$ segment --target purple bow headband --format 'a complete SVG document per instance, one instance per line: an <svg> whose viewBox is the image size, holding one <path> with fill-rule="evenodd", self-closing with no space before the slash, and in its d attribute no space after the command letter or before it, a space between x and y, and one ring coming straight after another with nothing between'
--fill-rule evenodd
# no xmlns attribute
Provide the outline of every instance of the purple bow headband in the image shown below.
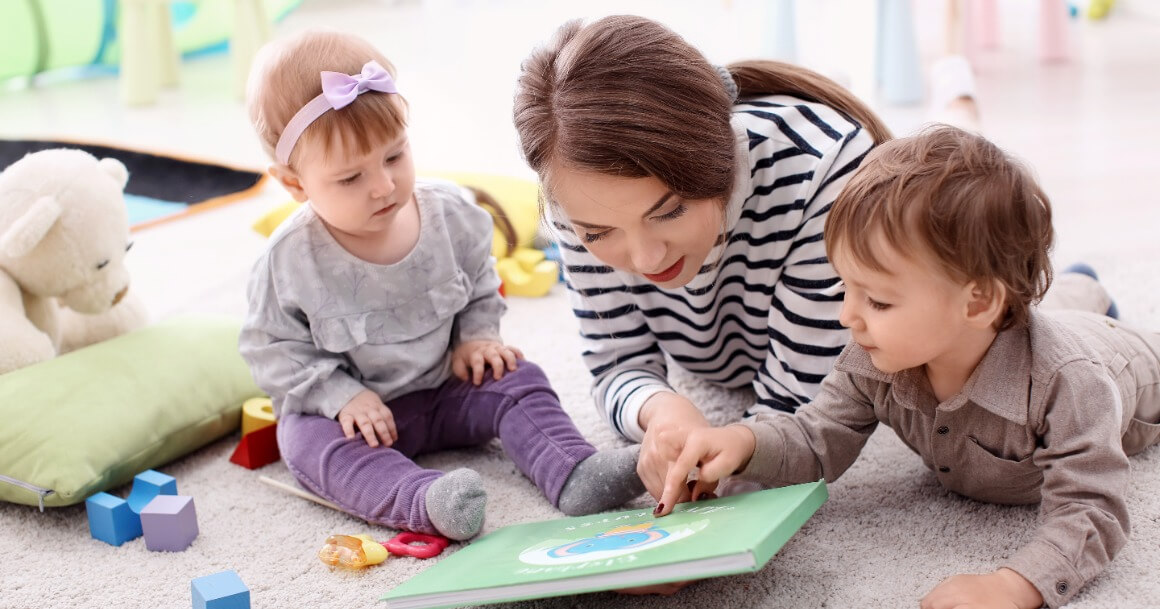
<svg viewBox="0 0 1160 609"><path fill-rule="evenodd" d="M302 107L286 125L275 148L275 157L279 164L288 165L289 158L297 142L304 130L320 116L331 109L338 110L352 103L358 95L368 91L374 91L391 94L398 93L394 80L388 72L376 61L372 60L363 65L361 74L349 75L337 72L323 71L321 75L322 92Z"/></svg>

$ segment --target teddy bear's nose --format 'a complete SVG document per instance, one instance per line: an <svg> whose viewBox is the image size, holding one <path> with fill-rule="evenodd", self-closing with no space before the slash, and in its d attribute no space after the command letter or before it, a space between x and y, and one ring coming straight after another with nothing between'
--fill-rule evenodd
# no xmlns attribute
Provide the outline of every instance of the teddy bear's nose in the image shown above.
<svg viewBox="0 0 1160 609"><path fill-rule="evenodd" d="M124 288L115 295L113 300L112 305L113 306L117 305L124 297L128 290L127 286Z"/></svg>

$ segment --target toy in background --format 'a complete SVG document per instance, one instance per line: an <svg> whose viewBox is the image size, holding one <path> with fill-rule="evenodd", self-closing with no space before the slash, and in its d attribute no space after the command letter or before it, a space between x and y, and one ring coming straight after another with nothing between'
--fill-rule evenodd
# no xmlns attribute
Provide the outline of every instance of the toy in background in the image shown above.
<svg viewBox="0 0 1160 609"><path fill-rule="evenodd" d="M1069 3L1069 12L1072 17L1083 15L1090 19L1096 20L1105 18L1114 6L1116 0L1071 0Z"/></svg>
<svg viewBox="0 0 1160 609"><path fill-rule="evenodd" d="M129 176L123 164L112 158L99 159L81 150L62 148L31 153L0 172L0 374L50 359L59 355L145 326L146 316L143 305L129 290L129 274L123 260L132 244L123 192Z"/></svg>
<svg viewBox="0 0 1160 609"><path fill-rule="evenodd" d="M270 397L258 397L244 401L242 409L242 438L230 458L231 462L249 469L256 469L280 459L276 435L276 421Z"/></svg>
<svg viewBox="0 0 1160 609"><path fill-rule="evenodd" d="M448 178L461 185L476 203L493 216L494 228L492 255L496 258L496 269L501 279L503 294L524 297L538 297L546 295L557 282L560 272L558 263L548 259L544 251L533 247L540 224L539 215L538 188L534 183L513 178L501 178L479 174L448 174Z"/></svg>
<svg viewBox="0 0 1160 609"><path fill-rule="evenodd" d="M492 254L497 260L496 268L502 282L501 291L504 295L527 297L545 296L555 284L563 279L557 254L553 258L552 243L537 248L537 238L540 225L538 187L534 182L517 178L478 173L450 172L424 172L424 177L450 182L462 189L464 197L474 201L493 216L494 228ZM268 238L280 224L301 206L297 201L289 201L270 210L253 224L253 230Z"/></svg>

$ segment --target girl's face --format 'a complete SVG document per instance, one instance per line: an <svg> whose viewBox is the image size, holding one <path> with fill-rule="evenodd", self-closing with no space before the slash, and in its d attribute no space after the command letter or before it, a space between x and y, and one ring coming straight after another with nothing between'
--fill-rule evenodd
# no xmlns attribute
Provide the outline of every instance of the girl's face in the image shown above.
<svg viewBox="0 0 1160 609"><path fill-rule="evenodd" d="M289 181L281 179L298 201L309 201L315 212L332 229L354 237L372 237L388 234L400 210L412 201L415 182L414 164L405 130L398 137L376 146L367 154L344 155L340 145L332 145L330 155L318 144L299 151L299 169Z"/></svg>
<svg viewBox="0 0 1160 609"><path fill-rule="evenodd" d="M686 285L696 276L717 241L723 219L720 201L707 199L683 200L656 178L624 178L597 173L578 171L556 165L552 170L552 196L589 252L609 266L642 276L662 288L674 288Z"/></svg>

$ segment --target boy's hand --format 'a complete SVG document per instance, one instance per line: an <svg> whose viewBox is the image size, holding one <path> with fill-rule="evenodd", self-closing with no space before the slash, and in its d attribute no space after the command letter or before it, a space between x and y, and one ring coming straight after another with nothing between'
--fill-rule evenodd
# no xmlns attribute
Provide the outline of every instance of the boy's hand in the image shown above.
<svg viewBox="0 0 1160 609"><path fill-rule="evenodd" d="M361 433L370 447L377 447L380 443L387 448L397 440L397 431L392 412L373 391L364 390L357 394L339 411L337 418L348 440L356 436L355 427Z"/></svg>
<svg viewBox="0 0 1160 609"><path fill-rule="evenodd" d="M684 492L689 492L686 483L689 472L695 467L699 468L698 479L690 494L694 501L702 494L714 491L719 480L743 468L750 461L755 449L756 439L752 431L742 425L730 425L725 427L696 429L689 433L682 451L669 470L660 500L660 509L654 513L659 516L667 515L680 500Z"/></svg>
<svg viewBox="0 0 1160 609"><path fill-rule="evenodd" d="M515 371L517 366L517 360L524 359L523 353L517 348L505 345L495 341L481 340L463 342L455 348L452 354L452 371L455 376L464 382L470 380L475 385L480 385L483 379L485 368L490 366L494 380L500 380L506 371Z"/></svg>
<svg viewBox="0 0 1160 609"><path fill-rule="evenodd" d="M1037 609L1043 605L1043 597L1032 584L1016 572L1005 567L989 574L962 574L951 577L941 582L920 601L920 609L949 609L953 608L970 609L1000 608L1005 609Z"/></svg>

